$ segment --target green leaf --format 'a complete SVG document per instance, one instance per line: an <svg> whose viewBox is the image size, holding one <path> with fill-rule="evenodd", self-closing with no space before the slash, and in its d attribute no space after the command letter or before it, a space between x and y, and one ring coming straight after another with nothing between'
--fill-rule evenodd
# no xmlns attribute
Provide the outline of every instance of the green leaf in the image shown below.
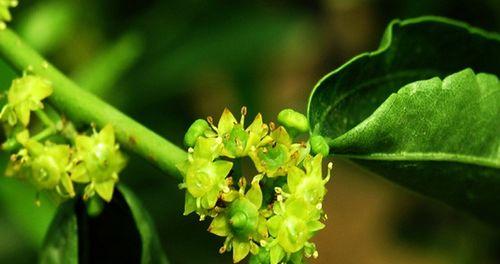
<svg viewBox="0 0 500 264"><path fill-rule="evenodd" d="M74 212L74 201L69 201L60 205L59 209L50 226L44 242L43 249L40 256L40 264L57 264L59 263L78 264L78 235L77 218Z"/></svg>
<svg viewBox="0 0 500 264"><path fill-rule="evenodd" d="M149 215L145 210L135 195L127 188L123 185L119 185L118 189L128 204L129 207L132 214L141 237L142 245L142 251L141 262L142 264L155 263L168 263L168 262L162 250L160 242L153 224L152 220Z"/></svg>
<svg viewBox="0 0 500 264"><path fill-rule="evenodd" d="M385 177L409 188L447 203L458 208L464 209L491 223L498 223L500 215L500 87L495 76L475 73L480 71L500 76L500 36L448 19L436 17L422 17L414 19L392 22L387 29L379 49L373 52L361 54L323 78L314 89L310 98L308 113L313 135L322 135L331 147L330 153L340 157L346 157L381 174Z"/></svg>
<svg viewBox="0 0 500 264"><path fill-rule="evenodd" d="M111 202L105 204L100 214L96 216L88 215L85 203L80 199L62 204L48 232L41 254L41 263L164 263L168 263L163 253L155 230L150 218L137 199L125 186L119 185Z"/></svg>

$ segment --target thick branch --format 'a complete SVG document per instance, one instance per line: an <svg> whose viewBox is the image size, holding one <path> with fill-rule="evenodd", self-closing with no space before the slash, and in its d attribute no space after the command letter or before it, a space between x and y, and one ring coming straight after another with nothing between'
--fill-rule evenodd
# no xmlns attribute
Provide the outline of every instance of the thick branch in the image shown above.
<svg viewBox="0 0 500 264"><path fill-rule="evenodd" d="M50 103L73 121L79 123L95 123L99 128L109 123L113 125L118 141L129 150L137 153L168 174L178 177L179 173L175 165L186 158L186 152L129 117L90 93L80 88L72 81L50 64L34 50L26 44L10 29L0 30L0 56L20 72L27 70L35 74L46 78L51 81L54 87L54 92L49 98Z"/></svg>

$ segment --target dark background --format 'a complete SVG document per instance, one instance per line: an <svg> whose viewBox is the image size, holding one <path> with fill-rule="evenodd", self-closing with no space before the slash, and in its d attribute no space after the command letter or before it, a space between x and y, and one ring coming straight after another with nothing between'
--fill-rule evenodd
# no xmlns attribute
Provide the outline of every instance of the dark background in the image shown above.
<svg viewBox="0 0 500 264"><path fill-rule="evenodd" d="M273 120L280 109L290 107L305 112L309 92L321 77L359 53L376 49L385 27L392 19L413 17L421 15L440 15L462 20L487 30L500 31L500 1L411 0L235 1L182 0L178 1L59 0L37 1L21 0L20 6L13 10L14 20L11 26L48 59L77 82L160 134L180 145L184 132L194 119L210 115L219 116L225 106L237 112L242 105L247 105L251 116L261 111L267 121ZM334 174L324 206L329 216L327 227L315 238L321 257L310 263L351 263L355 264L400 263L500 263L499 238L476 221L439 203L427 199L393 184L346 161L335 160ZM200 223L194 215L182 217L184 197L173 177L161 173L140 158L130 154L130 162L120 179L132 188L152 215L167 255L172 263L230 263L230 255L221 256L216 252L224 240L206 232L208 221ZM54 212L54 204L44 199L40 208L34 206L35 192L23 183L10 179L0 178L0 263L35 263L37 251ZM5 90L10 84L12 73L0 60L0 87Z"/></svg>

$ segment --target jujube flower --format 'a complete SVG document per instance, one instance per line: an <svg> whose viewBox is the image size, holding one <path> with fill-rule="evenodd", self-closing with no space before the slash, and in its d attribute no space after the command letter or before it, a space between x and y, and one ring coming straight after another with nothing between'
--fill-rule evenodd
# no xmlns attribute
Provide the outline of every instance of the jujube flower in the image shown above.
<svg viewBox="0 0 500 264"><path fill-rule="evenodd" d="M310 156L311 142L294 142L294 136L310 131L307 118L303 115L290 109L281 112L277 120L284 126L267 125L263 123L260 113L249 126L245 127L246 108L242 107L240 122L226 108L216 124L210 116L206 121L198 119L189 128L184 139L185 144L189 147L187 160L177 165L184 179L179 187L186 189L185 214L196 212L202 221L208 216L213 218L208 231L226 238L220 252L233 251L233 261L238 262L250 255L250 263L275 264L283 262L301 264L304 258L318 255L314 244L308 240L325 225L320 221L326 218L322 210L322 203L326 190L325 186L330 176L330 170L325 178L322 177L322 155ZM247 189L246 181L250 179L243 169L242 163L248 160L248 156L259 174L251 178L251 186Z"/></svg>
<svg viewBox="0 0 500 264"><path fill-rule="evenodd" d="M51 95L53 90L50 82L40 77L30 75L26 75L13 81L7 95L8 103L1 109L0 118L5 121L11 126L15 125L19 122L25 127L27 126L30 120L30 112L43 108L42 100Z"/></svg>
<svg viewBox="0 0 500 264"><path fill-rule="evenodd" d="M115 141L114 130L111 125L107 125L99 132L94 132L92 136L79 135L75 138L76 152L74 161L75 165L71 171L71 179L76 182L81 183L88 183L84 195L85 200L96 192L100 197L109 202L112 197L115 185L118 180L118 174L125 166L126 160Z"/></svg>
<svg viewBox="0 0 500 264"><path fill-rule="evenodd" d="M177 165L185 181L180 186L187 189L184 214L186 215L194 211L198 212L202 218L209 213L207 212L214 208L218 198L222 192L229 192L229 188L226 179L233 165L232 162L221 160L214 160L219 157L222 146L219 139L215 138L205 138L201 137L197 139L195 147L189 150L188 159L184 163Z"/></svg>
<svg viewBox="0 0 500 264"><path fill-rule="evenodd" d="M262 192L258 183L263 176L258 174L253 180L250 188L246 194L243 194L245 187L244 183L241 187L238 197L234 199L228 208L222 210L214 219L209 227L209 231L217 235L227 237L220 251L233 250L233 262L238 262L247 256L251 252L254 254L258 253L258 247L255 241L260 241L268 236L266 224L266 219L260 214L259 210L262 205Z"/></svg>

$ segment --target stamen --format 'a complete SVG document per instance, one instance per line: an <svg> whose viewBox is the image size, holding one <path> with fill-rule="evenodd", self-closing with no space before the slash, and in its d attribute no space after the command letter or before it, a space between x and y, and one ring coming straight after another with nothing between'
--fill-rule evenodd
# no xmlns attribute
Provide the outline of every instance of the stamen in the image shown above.
<svg viewBox="0 0 500 264"><path fill-rule="evenodd" d="M238 185L240 188L241 189L244 191L245 188L247 183L245 178L243 177L239 179Z"/></svg>
<svg viewBox="0 0 500 264"><path fill-rule="evenodd" d="M245 117L247 114L247 108L246 106L242 106L241 111L240 110L241 114L240 123L242 127L244 127Z"/></svg>
<svg viewBox="0 0 500 264"><path fill-rule="evenodd" d="M207 121L210 125L214 131L218 132L218 130L216 126L214 125L214 121L212 116L207 116L206 121L207 119Z"/></svg>
<svg viewBox="0 0 500 264"><path fill-rule="evenodd" d="M40 197L40 193L38 192L37 191L35 198L35 205L38 207L42 206L41 205Z"/></svg>
<svg viewBox="0 0 500 264"><path fill-rule="evenodd" d="M269 126L270 130L272 131L276 129L276 127L275 123L271 122L270 121Z"/></svg>
<svg viewBox="0 0 500 264"><path fill-rule="evenodd" d="M333 167L333 162L329 162L328 165L328 170L326 178L323 180L323 184L326 184L329 180L331 178L331 174Z"/></svg>
<svg viewBox="0 0 500 264"><path fill-rule="evenodd" d="M225 246L223 246L219 249L219 253L222 254L226 252L226 250L227 250Z"/></svg>
<svg viewBox="0 0 500 264"><path fill-rule="evenodd" d="M92 129L93 134L98 134L97 130L96 129L96 125L93 121L91 124L90 122L90 125Z"/></svg>

